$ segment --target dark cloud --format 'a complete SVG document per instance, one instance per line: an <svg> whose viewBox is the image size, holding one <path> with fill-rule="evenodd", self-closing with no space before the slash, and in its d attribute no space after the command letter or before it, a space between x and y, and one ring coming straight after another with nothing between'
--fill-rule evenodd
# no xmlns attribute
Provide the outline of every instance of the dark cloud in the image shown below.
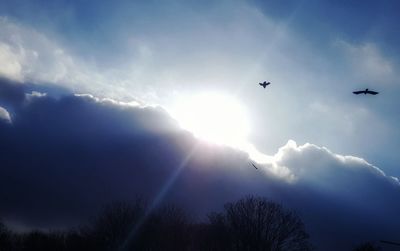
<svg viewBox="0 0 400 251"><path fill-rule="evenodd" d="M298 146L291 142L281 148L275 157L277 167L287 167L296 179L290 182L264 171L261 165L257 171L249 164L247 154L230 148L212 145L198 141L190 134L179 129L176 122L161 107L141 107L85 95L81 96L67 95L58 97L34 95L27 99L24 93L28 90L22 85L12 85L3 81L0 85L0 90L8 90L0 95L0 101L8 104L7 109L14 109L12 124L0 122L0 214L6 221L31 227L56 227L73 226L83 222L96 213L103 204L118 200L132 200L139 196L146 198L151 203L169 201L183 205L195 215L201 217L211 210L219 210L223 204L249 194L264 195L298 211L305 222L315 244L324 250L340 250L366 240L393 239L400 234L397 214L400 210L399 186L395 179L388 177L377 168L358 158L333 154L329 150L309 144Z"/></svg>
<svg viewBox="0 0 400 251"><path fill-rule="evenodd" d="M103 204L116 200L129 200L139 196L152 199L161 191L172 175L196 145L194 138L189 134L178 129L175 121L169 117L165 111L157 107L133 107L128 105L114 103L108 100L98 100L90 96L77 96L69 95L57 99L47 96L33 96L22 105L16 106L12 126L5 124L1 125L0 161L2 165L0 179L1 187L0 198L2 202L0 208L2 215L15 220L21 220L30 225L43 227L53 225L74 224L85 219ZM191 184L192 192L199 188L198 197L202 194L202 180L208 184L220 181L204 176L212 170L200 170L200 166L222 166L239 159L246 160L246 154L236 157L233 151L209 149L205 146L194 150L202 152L202 157L193 156L187 164L193 166L191 171L184 169L179 175L173 186L187 186L191 176L204 175ZM169 197L188 198L187 190L169 189L174 190ZM221 156L218 151L225 155L226 160L217 161ZM198 202L206 202L204 199Z"/></svg>
<svg viewBox="0 0 400 251"><path fill-rule="evenodd" d="M17 107L24 101L25 97L25 90L23 85L19 83L0 77L0 106L8 107L10 108Z"/></svg>

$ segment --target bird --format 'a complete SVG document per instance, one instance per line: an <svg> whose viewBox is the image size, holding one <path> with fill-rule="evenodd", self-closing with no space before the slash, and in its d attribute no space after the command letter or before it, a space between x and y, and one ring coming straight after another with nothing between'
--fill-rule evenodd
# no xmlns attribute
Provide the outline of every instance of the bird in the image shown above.
<svg viewBox="0 0 400 251"><path fill-rule="evenodd" d="M256 165L255 164L251 162L251 163L255 169L258 169Z"/></svg>
<svg viewBox="0 0 400 251"><path fill-rule="evenodd" d="M258 84L264 88L266 88L267 85L272 84L269 82L263 81L265 82L261 83Z"/></svg>
<svg viewBox="0 0 400 251"><path fill-rule="evenodd" d="M353 91L354 94L359 95L357 94L362 94L362 93L366 95L367 94L375 95L379 93L379 92L372 91L367 88L367 89L360 91Z"/></svg>

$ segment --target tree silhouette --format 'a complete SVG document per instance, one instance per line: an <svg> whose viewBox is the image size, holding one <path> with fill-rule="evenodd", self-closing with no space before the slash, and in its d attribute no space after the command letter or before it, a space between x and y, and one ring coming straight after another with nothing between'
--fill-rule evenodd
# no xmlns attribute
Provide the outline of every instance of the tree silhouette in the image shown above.
<svg viewBox="0 0 400 251"><path fill-rule="evenodd" d="M211 242L214 246L210 250L235 250L246 251L269 250L273 251L288 250L310 250L311 248L308 240L309 236L305 231L304 225L298 215L291 211L287 211L279 204L270 201L264 198L250 196L237 202L225 204L223 213L212 213L209 217L211 225Z"/></svg>
<svg viewBox="0 0 400 251"><path fill-rule="evenodd" d="M167 205L162 207L150 214L140 230L136 242L134 244L135 250L166 250L164 251L173 250L189 250L192 236L191 231L191 223L188 216L183 209L172 205Z"/></svg>
<svg viewBox="0 0 400 251"><path fill-rule="evenodd" d="M54 233L49 233L38 231L33 231L22 236L22 246L21 250L26 251L42 251L63 250L64 248L64 235L63 233L59 233L53 232Z"/></svg>
<svg viewBox="0 0 400 251"><path fill-rule="evenodd" d="M115 203L107 206L99 216L94 221L92 225L81 230L83 237L90 245L84 250L167 250L188 250L190 243L190 226L189 219L183 209L170 205L165 206L149 211L140 200L132 204L124 203Z"/></svg>
<svg viewBox="0 0 400 251"><path fill-rule="evenodd" d="M12 234L10 230L0 221L0 251L5 251L12 250Z"/></svg>
<svg viewBox="0 0 400 251"><path fill-rule="evenodd" d="M140 200L130 203L123 202L111 204L105 207L103 211L87 225L74 230L60 232L36 231L25 233L12 233L5 225L0 223L0 251L42 251L53 250L68 251L91 250L102 251L121 250L128 251L132 250L151 251L196 251L200 250L213 251L248 251L269 250L273 251L288 250L310 250L310 245L302 221L294 212L284 210L282 206L261 197L248 197L235 202L226 204L223 212L209 214L209 222L194 223L183 209L172 205L166 205L150 209Z"/></svg>
<svg viewBox="0 0 400 251"><path fill-rule="evenodd" d="M111 204L105 207L103 211L93 222L89 227L81 229L81 233L90 245L89 249L94 250L117 250L121 244L125 242L138 220L144 215L145 209L143 202L139 200L132 204L121 202Z"/></svg>
<svg viewBox="0 0 400 251"><path fill-rule="evenodd" d="M354 251L377 251L381 250L381 248L377 246L370 242L365 242L367 243L363 243L358 246L357 247L352 250Z"/></svg>

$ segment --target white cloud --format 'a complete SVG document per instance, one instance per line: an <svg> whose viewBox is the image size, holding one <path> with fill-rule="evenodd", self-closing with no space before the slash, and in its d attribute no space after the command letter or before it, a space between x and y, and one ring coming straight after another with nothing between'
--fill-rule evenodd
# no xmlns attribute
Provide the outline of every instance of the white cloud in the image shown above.
<svg viewBox="0 0 400 251"><path fill-rule="evenodd" d="M0 108L0 120L4 120L9 123L13 122L12 121L9 113L5 108L1 107Z"/></svg>
<svg viewBox="0 0 400 251"><path fill-rule="evenodd" d="M338 40L335 44L345 53L345 57L347 61L350 65L356 77L361 81L384 83L391 83L395 80L397 76L395 66L388 56L384 55L382 51L378 46L378 45L371 42L365 42L361 44L354 44L347 42L343 40Z"/></svg>
<svg viewBox="0 0 400 251"><path fill-rule="evenodd" d="M47 93L43 93L35 91L30 92L32 93L26 93L26 99L38 98L45 97L47 96Z"/></svg>
<svg viewBox="0 0 400 251"><path fill-rule="evenodd" d="M272 156L264 155L264 163L260 163L266 168L266 171L286 180L286 181L294 183L298 182L323 185L336 184L335 182L328 182L323 178L328 178L332 181L336 180L335 175L339 173L346 172L352 173L354 171L366 172L383 179L400 187L400 183L398 178L386 175L382 170L363 159L358 157L336 154L325 147L320 147L316 145L308 143L298 146L296 142L290 139L287 144L279 148L278 152Z"/></svg>
<svg viewBox="0 0 400 251"><path fill-rule="evenodd" d="M18 53L13 52L13 48L8 44L1 42L0 43L0 64L1 66L0 71L0 75L1 75L7 78L17 81L22 81L22 67L20 63L20 60L17 54Z"/></svg>
<svg viewBox="0 0 400 251"><path fill-rule="evenodd" d="M81 60L67 52L66 49L59 45L55 39L52 39L40 32L12 21L4 17L0 17L0 63L2 66L0 70L0 76L21 82L25 82L61 84L72 89L83 89L88 82L96 85L102 77L91 69L91 66L82 62Z"/></svg>
<svg viewBox="0 0 400 251"><path fill-rule="evenodd" d="M311 236L315 239L322 249L329 250L328 246L341 245L347 245L365 240L377 238L376 231L370 231L377 227L384 229L381 234L388 238L394 238L399 233L393 230L397 228L399 222L396 217L400 205L397 198L400 194L400 183L398 178L387 175L379 168L358 157L342 155L334 153L327 148L307 143L303 145L297 145L294 141L290 141L273 156L274 161L265 168L273 165L289 170L291 179L285 177L286 183L285 189L291 189L287 194L283 193L276 199L284 201L303 214L306 225L309 227ZM338 234L332 237L332 231ZM330 244L321 242L321 238ZM331 248L336 251L343 248ZM349 238L346 236L354 236Z"/></svg>
<svg viewBox="0 0 400 251"><path fill-rule="evenodd" d="M90 94L74 94L74 96L79 97L102 104L109 105L115 105L121 107L121 108L126 107L147 107L147 105L144 105L142 104L138 101L133 101L125 102L117 100L110 98L100 98Z"/></svg>

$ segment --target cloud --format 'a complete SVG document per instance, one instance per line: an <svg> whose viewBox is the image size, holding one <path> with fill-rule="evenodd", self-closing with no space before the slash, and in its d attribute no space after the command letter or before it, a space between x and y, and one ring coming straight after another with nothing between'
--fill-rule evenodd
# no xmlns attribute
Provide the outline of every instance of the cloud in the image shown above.
<svg viewBox="0 0 400 251"><path fill-rule="evenodd" d="M3 120L9 123L13 122L11 120L11 118L9 112L4 108L0 106L0 120Z"/></svg>
<svg viewBox="0 0 400 251"><path fill-rule="evenodd" d="M83 61L78 57L71 54L59 43L55 37L51 37L33 28L11 20L9 18L0 16L0 63L2 67L0 70L0 76L19 82L48 83L62 85L72 90L84 90L86 84L90 78L91 83L96 84L101 88L101 83L102 77L93 70L93 66Z"/></svg>
<svg viewBox="0 0 400 251"><path fill-rule="evenodd" d="M134 8L129 3L117 4L118 16L107 16L98 19L107 28L112 24L113 29L108 29L93 42L89 51L79 47L80 43L64 34L52 33L42 27L21 23L9 18L0 18L0 43L4 45L4 57L0 59L9 70L0 73L5 77L23 82L30 81L40 83L55 83L69 88L78 93L93 93L98 96L111 97L121 100L126 97L140 99L148 102L168 104L175 98L171 91L190 91L207 87L229 90L235 94L243 90L244 83L255 82L262 76L268 75L276 81L304 80L306 75L294 69L300 68L310 72L303 65L316 65L318 60L316 55L304 57L311 54L305 43L293 35L288 27L264 15L253 5L239 1L230 4L224 3L210 3L208 7L197 8L195 3L175 1L173 5L144 4ZM88 33L82 33L82 40L93 39ZM105 41L114 41L105 49L103 48ZM289 76L282 67L293 69ZM151 22L143 24L151 16ZM242 83L235 85L232 89L232 83ZM80 27L69 27L74 30Z"/></svg>
<svg viewBox="0 0 400 251"><path fill-rule="evenodd" d="M47 93L44 93L36 91L32 91L31 93L26 93L26 97L25 97L27 101L29 101L36 98L46 97L47 95Z"/></svg>
<svg viewBox="0 0 400 251"><path fill-rule="evenodd" d="M12 109L13 107L17 107L23 103L25 98L24 87L16 82L3 78L0 77L0 105L4 106L4 107Z"/></svg>
<svg viewBox="0 0 400 251"><path fill-rule="evenodd" d="M0 61L2 66L3 66L0 70L0 74L8 78L15 80L21 81L22 79L21 72L22 68L17 57L16 56L12 51L11 47L7 44L3 43L0 43Z"/></svg>
<svg viewBox="0 0 400 251"><path fill-rule="evenodd" d="M39 226L48 224L46 213L52 215L59 214L60 224L70 221L82 220L79 214L91 211L105 202L101 197L109 201L115 200L119 197L128 199L135 194L148 194L140 191L140 178L141 172L146 178L158 165L162 166L163 161L168 162L169 157L158 159L153 157L152 152L161 154L168 141L161 135L177 131L174 121L168 118L161 108L126 106L104 100L98 100L88 96L70 96L57 99L47 96L29 96L29 102L15 108L16 119L12 127L0 127L2 153L0 158L2 163L1 176L2 190L8 187L8 191L1 192L2 205L0 210L3 216L17 215L19 219L24 219ZM153 181L149 180L148 186L165 176L165 171L159 170L160 178L154 177ZM149 169L142 172L140 168L145 168L150 165ZM33 205L30 198L36 198ZM26 206L30 208L29 212L25 210ZM134 180L139 183L131 184ZM112 166L116 168L114 173Z"/></svg>
<svg viewBox="0 0 400 251"><path fill-rule="evenodd" d="M315 245L324 250L342 250L351 243L355 244L363 241L390 238L395 239L399 232L395 226L400 223L394 213L400 209L400 204L396 199L400 193L400 183L398 178L386 175L382 170L359 157L336 154L326 148L307 143L299 146L293 141L289 141L285 146L281 147L277 153L273 156L275 168L284 167L290 171L291 178L285 186L278 185L280 195L275 199L283 201L299 211L304 218L312 237L316 240ZM373 231L372 229L381 229L379 233Z"/></svg>
<svg viewBox="0 0 400 251"><path fill-rule="evenodd" d="M361 81L372 83L381 83L385 84L390 83L394 83L398 76L396 73L396 66L387 55L384 55L381 49L378 45L371 42L366 42L359 44L353 44L343 40L339 40L334 44L341 49L344 54L346 60L350 66L353 72L353 75Z"/></svg>
<svg viewBox="0 0 400 251"><path fill-rule="evenodd" d="M329 149L308 143L297 147L296 141L290 140L285 146L281 147L277 153L273 157L273 161L271 164L281 168L286 167L290 172L289 176L300 182L313 182L324 183L325 185L329 185L329 183L321 180L321 173L328 176L333 176L338 172L352 172L357 169L363 172L368 172L381 178L394 185L400 186L399 180L394 177L387 176L383 171L364 160L364 159L352 156L346 156L332 153Z"/></svg>
<svg viewBox="0 0 400 251"><path fill-rule="evenodd" d="M19 226L38 227L54 227L72 226L83 222L107 202L118 200L131 200L139 196L148 198L150 203L162 193L161 201L175 202L189 209L196 215L203 216L211 210L219 210L223 203L237 199L248 194L254 194L266 196L298 211L305 222L314 242L324 250L336 250L346 248L361 241L382 238L394 238L398 234L399 182L396 178L388 176L379 169L361 158L336 154L325 148L310 144L298 145L291 140L270 157L272 162L261 164L256 171L249 163L248 154L231 148L213 145L198 141L188 132L182 131L166 111L159 107L131 104L100 98L90 95L68 95L57 98L47 95L31 95L28 102L13 107L15 118L10 126L0 122L0 164L0 215L7 221ZM269 168L286 170L293 179L264 170ZM25 87L20 85L10 85L16 88Z"/></svg>

